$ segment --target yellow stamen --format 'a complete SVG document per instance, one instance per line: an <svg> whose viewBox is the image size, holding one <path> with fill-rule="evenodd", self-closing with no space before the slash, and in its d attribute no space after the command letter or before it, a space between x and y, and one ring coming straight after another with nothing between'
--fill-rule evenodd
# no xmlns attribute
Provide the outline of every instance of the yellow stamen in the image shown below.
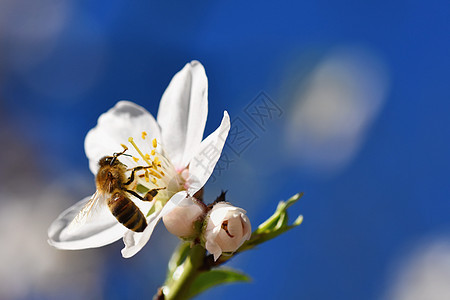
<svg viewBox="0 0 450 300"><path fill-rule="evenodd" d="M157 146L157 142L156 137L154 140L153 138L152 144L155 149Z"/></svg>
<svg viewBox="0 0 450 300"><path fill-rule="evenodd" d="M149 154L145 154L145 158L148 160L152 160L151 159Z"/></svg>
<svg viewBox="0 0 450 300"><path fill-rule="evenodd" d="M147 135L147 132L143 131L142 134L142 139L145 139Z"/></svg>
<svg viewBox="0 0 450 300"><path fill-rule="evenodd" d="M164 172L160 169L157 168L157 166L153 166L155 170L153 171L156 172L162 177L166 176L165 175Z"/></svg>
<svg viewBox="0 0 450 300"><path fill-rule="evenodd" d="M154 184L156 184L156 179L155 178L151 178L151 182Z"/></svg>
<svg viewBox="0 0 450 300"><path fill-rule="evenodd" d="M154 162L156 165L161 166L161 162L158 157L155 157Z"/></svg>
<svg viewBox="0 0 450 300"><path fill-rule="evenodd" d="M132 156L134 157L132 157L135 162L138 162L139 160L139 158Z"/></svg>
<svg viewBox="0 0 450 300"><path fill-rule="evenodd" d="M149 182L149 173L147 169L145 171L145 178L146 182Z"/></svg>
<svg viewBox="0 0 450 300"><path fill-rule="evenodd" d="M155 178L161 179L161 175L152 169L149 169L150 174L152 174L152 176L157 177Z"/></svg>
<svg viewBox="0 0 450 300"><path fill-rule="evenodd" d="M153 155L153 157L156 153L155 149L154 149L152 150L151 151L151 155Z"/></svg>
<svg viewBox="0 0 450 300"><path fill-rule="evenodd" d="M139 154L148 165L152 165L152 163L147 159L146 158L139 148L137 146L134 141L132 137L129 137L128 141L129 141Z"/></svg>
<svg viewBox="0 0 450 300"><path fill-rule="evenodd" d="M128 150L128 147L126 145L122 144L120 145L125 149L123 150Z"/></svg>

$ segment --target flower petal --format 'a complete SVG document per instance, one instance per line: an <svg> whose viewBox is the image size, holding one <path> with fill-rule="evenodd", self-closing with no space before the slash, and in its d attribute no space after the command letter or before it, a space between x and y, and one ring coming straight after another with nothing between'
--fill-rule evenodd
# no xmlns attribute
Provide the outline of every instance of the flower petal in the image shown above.
<svg viewBox="0 0 450 300"><path fill-rule="evenodd" d="M161 127L163 146L175 167L179 169L186 167L193 154L192 150L198 147L202 139L207 117L208 107L208 83L204 68L200 62L196 61L186 64L184 68L175 75L163 95L160 104L157 117L158 123Z"/></svg>
<svg viewBox="0 0 450 300"><path fill-rule="evenodd" d="M205 248L214 256L214 261L218 261L216 260L221 256L222 252L222 250L218 244L211 240L207 240L205 244Z"/></svg>
<svg viewBox="0 0 450 300"><path fill-rule="evenodd" d="M244 209L237 207L225 202L218 202L212 207L214 208L210 213L210 222L212 222L215 226L219 226L223 221L229 214L233 215L235 214L240 215L238 214L244 215L247 213Z"/></svg>
<svg viewBox="0 0 450 300"><path fill-rule="evenodd" d="M163 209L158 212L154 213L148 220L148 224L145 230L141 233L130 231L126 232L123 239L126 246L121 250L123 258L128 258L133 256L143 248L150 238L156 225L160 221L163 216L167 214L180 204L188 195L185 191L181 191L176 194L164 205Z"/></svg>
<svg viewBox="0 0 450 300"><path fill-rule="evenodd" d="M117 221L108 209L106 205L101 205L92 211L92 215L85 223L73 230L70 230L69 226L85 205L92 197L87 197L80 201L60 214L56 220L51 225L48 230L49 244L57 248L69 250L83 249L99 247L112 243L121 238L128 229Z"/></svg>
<svg viewBox="0 0 450 300"><path fill-rule="evenodd" d="M219 233L220 233L221 227L220 225L218 226L212 222L211 218L211 214L208 218L207 222L207 225L204 233L205 247L210 253L214 255L214 261L215 261L219 258L222 253L222 249L220 247L216 242L216 239Z"/></svg>
<svg viewBox="0 0 450 300"><path fill-rule="evenodd" d="M189 166L189 176L187 180L189 186L188 191L189 195L194 195L207 181L211 175L220 156L230 129L230 119L228 113L224 110L224 115L221 123L219 127L204 140L201 143L195 152L195 154L191 160Z"/></svg>
<svg viewBox="0 0 450 300"><path fill-rule="evenodd" d="M252 233L250 220L249 219L244 213L243 215L241 215L243 222L244 226L243 230L244 234L243 240L245 241L250 239Z"/></svg>
<svg viewBox="0 0 450 300"><path fill-rule="evenodd" d="M99 117L97 126L90 130L87 135L85 141L85 151L89 161L90 170L95 174L98 172L98 161L103 157L123 150L121 144L125 144L129 145L128 140L131 136L140 149L151 149L152 139L155 138L160 139L160 130L158 125L152 115L146 110L140 106L128 101L120 101L111 109ZM123 156L119 159L129 167L136 166L136 162L128 156ZM139 154L133 148L129 147L130 148L127 153L139 158ZM149 134L143 139L142 132Z"/></svg>

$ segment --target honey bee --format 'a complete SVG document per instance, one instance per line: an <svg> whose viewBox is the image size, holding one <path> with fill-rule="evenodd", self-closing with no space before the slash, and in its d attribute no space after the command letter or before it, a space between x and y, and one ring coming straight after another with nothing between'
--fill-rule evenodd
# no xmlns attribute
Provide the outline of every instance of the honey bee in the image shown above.
<svg viewBox="0 0 450 300"><path fill-rule="evenodd" d="M149 190L143 198L134 191L128 188L134 181L136 171L142 170L151 167L145 167L141 166L131 169L131 177L126 178L127 166L119 161L118 157L125 154L126 148L121 153L114 153L113 156L106 156L100 159L98 172L96 176L96 192L86 204L75 218L74 223L79 225L84 223L92 210L101 205L106 204L114 217L123 225L129 229L136 232L142 232L147 226L146 218L137 205L130 199L129 194L143 201L152 201L160 189L165 189L165 187Z"/></svg>

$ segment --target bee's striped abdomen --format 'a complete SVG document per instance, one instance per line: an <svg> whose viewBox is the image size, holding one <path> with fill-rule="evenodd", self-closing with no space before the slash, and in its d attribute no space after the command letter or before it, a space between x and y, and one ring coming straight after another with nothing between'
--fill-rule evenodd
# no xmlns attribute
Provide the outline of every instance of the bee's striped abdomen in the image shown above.
<svg viewBox="0 0 450 300"><path fill-rule="evenodd" d="M136 232L142 232L146 228L147 224L145 217L138 207L128 198L122 193L116 191L108 201L108 206L110 210L119 222L129 229Z"/></svg>

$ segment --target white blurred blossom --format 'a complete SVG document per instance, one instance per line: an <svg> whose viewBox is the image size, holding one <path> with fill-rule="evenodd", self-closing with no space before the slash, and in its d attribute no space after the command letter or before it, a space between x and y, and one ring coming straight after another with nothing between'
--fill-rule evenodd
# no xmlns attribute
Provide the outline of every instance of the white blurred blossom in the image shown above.
<svg viewBox="0 0 450 300"><path fill-rule="evenodd" d="M406 255L406 259L402 257L401 262L396 264L396 268L393 276L389 280L388 290L384 298L386 300L446 300L450 299L450 239L446 238L441 239L421 241L419 246L410 253Z"/></svg>
<svg viewBox="0 0 450 300"><path fill-rule="evenodd" d="M101 297L101 286L99 274L103 263L101 257L91 252L80 255L69 255L65 252L57 251L48 245L45 239L46 229L51 220L61 207L61 204L70 202L63 191L53 186L44 188L35 187L27 193L20 192L0 194L0 252L1 261L0 268L0 299L25 299L32 293L51 298L63 292L70 293L74 298ZM22 184L31 187L34 183L21 180Z"/></svg>
<svg viewBox="0 0 450 300"><path fill-rule="evenodd" d="M46 0L35 2L37 1L14 0L2 0L0 3L0 39L3 45L7 45L6 51L2 53L3 61L13 69L19 72L26 72L49 56L54 49L58 38L60 37L67 23L71 10L71 1Z"/></svg>
<svg viewBox="0 0 450 300"><path fill-rule="evenodd" d="M297 89L287 128L287 143L291 160L312 171L328 172L333 173L345 167L355 155L365 139L369 128L383 105L388 85L388 74L384 63L376 56L368 51L357 48L341 48L332 52L320 62L301 85Z"/></svg>

